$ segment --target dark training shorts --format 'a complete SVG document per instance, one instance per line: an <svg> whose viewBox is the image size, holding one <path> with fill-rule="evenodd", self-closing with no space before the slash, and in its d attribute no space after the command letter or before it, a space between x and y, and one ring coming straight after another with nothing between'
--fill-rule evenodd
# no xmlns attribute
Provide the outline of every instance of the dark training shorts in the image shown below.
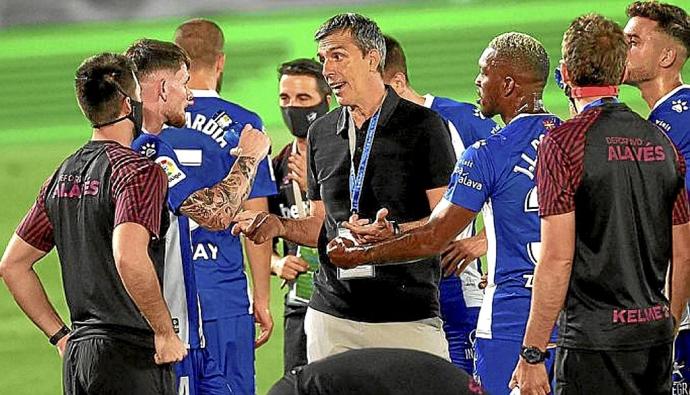
<svg viewBox="0 0 690 395"><path fill-rule="evenodd" d="M68 341L63 363L63 376L64 394L69 395L100 395L119 394L138 395L177 394L174 387L175 381L172 365L156 365L153 358L154 350L135 346L119 341L106 338L89 338L72 341Z"/></svg>
<svg viewBox="0 0 690 395"><path fill-rule="evenodd" d="M671 394L671 382L673 362L673 344L669 343L640 350L626 351L600 351L573 349L558 347L556 359L556 395L590 394L665 395Z"/></svg>

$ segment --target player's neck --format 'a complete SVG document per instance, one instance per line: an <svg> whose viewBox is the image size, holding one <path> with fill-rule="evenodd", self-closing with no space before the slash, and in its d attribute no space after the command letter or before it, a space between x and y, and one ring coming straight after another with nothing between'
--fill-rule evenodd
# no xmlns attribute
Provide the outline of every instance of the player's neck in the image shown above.
<svg viewBox="0 0 690 395"><path fill-rule="evenodd" d="M541 93L533 92L517 99L515 103L510 110L500 114L503 121L506 125L512 121L516 117L521 114L538 114L547 112L544 106Z"/></svg>
<svg viewBox="0 0 690 395"><path fill-rule="evenodd" d="M110 125L100 128L93 128L91 140L94 141L114 141L126 147L131 147L133 136L131 123L127 122L123 122L122 124L116 124Z"/></svg>
<svg viewBox="0 0 690 395"><path fill-rule="evenodd" d="M400 96L404 99L419 105L424 106L426 100L424 96L420 95L412 88L408 86L406 89Z"/></svg>
<svg viewBox="0 0 690 395"><path fill-rule="evenodd" d="M363 93L359 103L348 106L350 113L357 128L361 127L367 119L371 118L381 106L386 96L386 91L385 86L381 80L378 80L378 83L372 84L372 88L369 92Z"/></svg>
<svg viewBox="0 0 690 395"><path fill-rule="evenodd" d="M577 113L581 113L586 105L605 98L610 98L613 96L593 96L595 97L577 98L573 98L574 102L577 112Z"/></svg>
<svg viewBox="0 0 690 395"><path fill-rule="evenodd" d="M145 129L147 133L154 135L158 135L161 131L163 127L164 121L159 111L152 109L144 107L144 122L143 129Z"/></svg>
<svg viewBox="0 0 690 395"><path fill-rule="evenodd" d="M196 90L208 90L215 91L217 86L217 78L209 74L201 72L193 72L190 77L188 84L189 89Z"/></svg>
<svg viewBox="0 0 690 395"><path fill-rule="evenodd" d="M680 73L667 76L661 75L657 78L639 83L637 87L640 91L643 98L651 110L659 100L670 92L683 84L683 83Z"/></svg>

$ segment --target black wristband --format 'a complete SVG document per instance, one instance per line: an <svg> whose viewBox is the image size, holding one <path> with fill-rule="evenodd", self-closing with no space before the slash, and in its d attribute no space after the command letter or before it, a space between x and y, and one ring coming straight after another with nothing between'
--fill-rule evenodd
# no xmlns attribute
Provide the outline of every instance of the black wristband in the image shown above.
<svg viewBox="0 0 690 395"><path fill-rule="evenodd" d="M70 328L65 325L63 325L56 333L52 335L49 339L50 344L55 345L64 337L70 333L71 332Z"/></svg>

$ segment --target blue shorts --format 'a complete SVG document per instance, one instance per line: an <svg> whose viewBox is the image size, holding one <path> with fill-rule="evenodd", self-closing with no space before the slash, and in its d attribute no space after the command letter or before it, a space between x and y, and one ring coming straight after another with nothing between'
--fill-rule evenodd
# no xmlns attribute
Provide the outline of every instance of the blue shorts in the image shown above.
<svg viewBox="0 0 690 395"><path fill-rule="evenodd" d="M674 361L672 381L673 389L672 394L690 394L690 330L684 330L679 332L674 345Z"/></svg>
<svg viewBox="0 0 690 395"><path fill-rule="evenodd" d="M462 292L460 280L457 276L451 276L441 280L440 287L440 302L441 314L445 335L449 345L449 353L453 364L462 369L471 375L474 369L474 339L480 307L467 308Z"/></svg>
<svg viewBox="0 0 690 395"><path fill-rule="evenodd" d="M232 395L233 393L215 361L211 357L206 349L190 349L187 356L181 361L175 364L176 382L177 393L187 395Z"/></svg>
<svg viewBox="0 0 690 395"><path fill-rule="evenodd" d="M213 359L217 362L220 369L235 395L253 395L256 391L255 385L254 350L255 329L253 316L248 314L234 317L204 321L203 325L206 342L206 347Z"/></svg>
<svg viewBox="0 0 690 395"><path fill-rule="evenodd" d="M475 343L476 349L475 374L475 378L486 390L489 394L496 395L508 395L511 391L508 387L513 372L517 364L522 343L521 341L513 341L477 338ZM555 349L551 349L549 358L546 361L546 368L550 378L552 393L554 388L554 371Z"/></svg>

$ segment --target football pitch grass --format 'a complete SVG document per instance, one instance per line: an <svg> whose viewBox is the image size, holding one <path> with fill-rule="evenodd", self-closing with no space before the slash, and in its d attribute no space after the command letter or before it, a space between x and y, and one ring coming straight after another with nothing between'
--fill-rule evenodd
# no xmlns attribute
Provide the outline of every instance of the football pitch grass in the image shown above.
<svg viewBox="0 0 690 395"><path fill-rule="evenodd" d="M225 29L227 60L223 96L254 110L262 116L277 152L291 138L282 124L277 105L277 81L275 69L280 62L299 57L312 57L316 50L311 36L321 22L335 13L353 10L373 17L384 31L398 38L406 50L412 85L419 91L474 102L476 96L473 82L477 72L476 60L492 36L507 31L522 31L533 35L542 41L549 52L553 69L560 58L560 41L569 21L580 14L596 11L624 23L626 1L498 1L437 1L415 4L302 10L254 14L210 16ZM41 184L63 159L88 139L89 127L80 114L73 96L73 72L84 57L106 50L120 52L135 39L142 37L170 39L174 29L184 18L142 22L113 22L13 28L0 32L0 124L4 125L0 135L0 245L4 248L17 224L32 202ZM20 311L5 288L0 286L0 394L53 394L61 392L61 369L59 357L47 340ZM256 365L258 393L263 395L282 374L282 307L283 293L274 277L271 303L275 326L271 341L257 351ZM35 266L45 288L63 318L68 319L56 256L53 252ZM551 81L544 96L546 107L561 117L567 116L567 101ZM645 116L649 113L636 90L624 86L621 98ZM671 1L686 8L689 2Z"/></svg>

